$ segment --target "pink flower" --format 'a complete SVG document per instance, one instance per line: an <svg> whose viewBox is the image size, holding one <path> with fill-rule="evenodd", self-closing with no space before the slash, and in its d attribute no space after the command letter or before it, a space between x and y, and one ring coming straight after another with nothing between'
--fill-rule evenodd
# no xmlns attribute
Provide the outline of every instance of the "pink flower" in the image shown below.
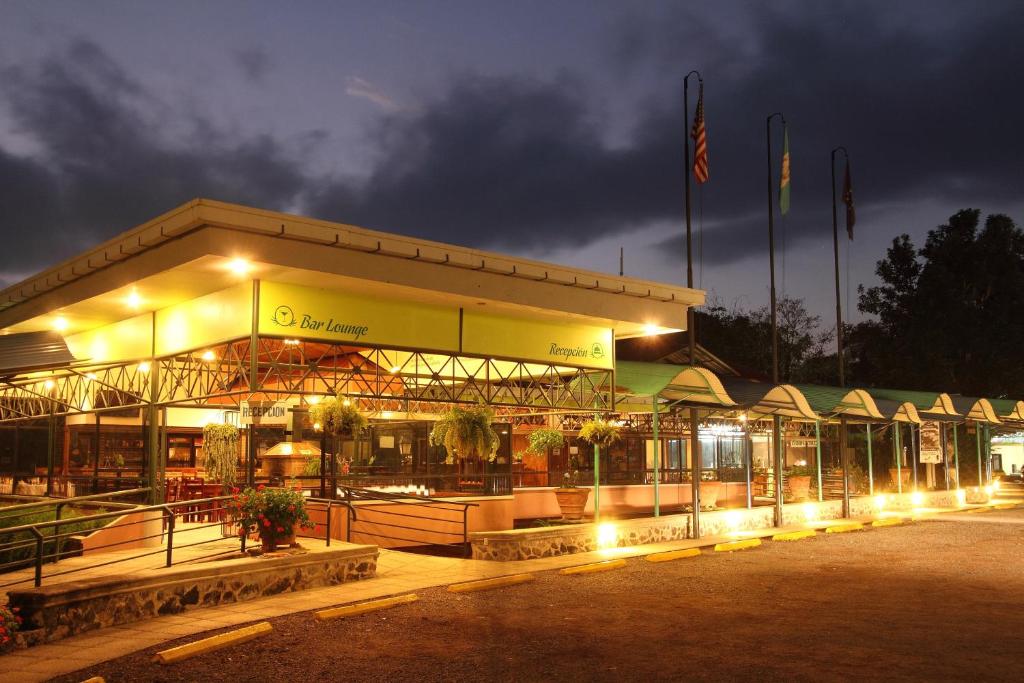
<svg viewBox="0 0 1024 683"><path fill-rule="evenodd" d="M272 525L271 524L269 520L264 520L264 526L268 528Z"/></svg>

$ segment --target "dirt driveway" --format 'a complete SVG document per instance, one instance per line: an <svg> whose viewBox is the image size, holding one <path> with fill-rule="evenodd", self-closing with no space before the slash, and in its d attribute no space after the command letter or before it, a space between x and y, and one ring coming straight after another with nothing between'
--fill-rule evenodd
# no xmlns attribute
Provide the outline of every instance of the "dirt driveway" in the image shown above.
<svg viewBox="0 0 1024 683"><path fill-rule="evenodd" d="M272 636L171 666L151 664L152 649L58 679L70 682L101 674L108 681L477 681L838 680L1024 680L1024 510L958 516L963 521L931 521L845 534L832 534L790 543L768 543L757 549L656 564L632 558L624 569L582 577L542 573L534 583L460 596L437 589L422 591L419 603L334 622L316 623L309 612L276 619Z"/></svg>

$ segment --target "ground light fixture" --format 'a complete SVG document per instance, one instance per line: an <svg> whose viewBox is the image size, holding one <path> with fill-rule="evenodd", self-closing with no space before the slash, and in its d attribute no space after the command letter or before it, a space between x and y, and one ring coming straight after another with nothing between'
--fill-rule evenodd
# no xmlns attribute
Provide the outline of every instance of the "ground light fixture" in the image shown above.
<svg viewBox="0 0 1024 683"><path fill-rule="evenodd" d="M997 491L1000 489L1001 483L999 479L994 479L991 485L994 490Z"/></svg>
<svg viewBox="0 0 1024 683"><path fill-rule="evenodd" d="M924 502L924 498L923 494L919 491L914 491L911 495L911 501L912 505L916 506L920 506Z"/></svg>
<svg viewBox="0 0 1024 683"><path fill-rule="evenodd" d="M988 498L992 498L994 494L995 490L995 489L992 485L988 485L984 487L984 490Z"/></svg>
<svg viewBox="0 0 1024 683"><path fill-rule="evenodd" d="M967 498L967 494L965 490L957 488L956 495L958 506L962 507L966 504Z"/></svg>
<svg viewBox="0 0 1024 683"><path fill-rule="evenodd" d="M725 513L724 518L727 526L730 531L737 531L742 521L742 514L737 510L730 510Z"/></svg>
<svg viewBox="0 0 1024 683"><path fill-rule="evenodd" d="M876 508L880 511L884 509L887 503L887 496L883 494L875 495L874 501Z"/></svg>
<svg viewBox="0 0 1024 683"><path fill-rule="evenodd" d="M597 545L599 549L607 549L616 547L618 538L616 526L610 522L605 522L598 525L597 532Z"/></svg>
<svg viewBox="0 0 1024 683"><path fill-rule="evenodd" d="M806 522L811 523L817 520L818 515L817 507L812 503L808 502L803 504L802 508Z"/></svg>

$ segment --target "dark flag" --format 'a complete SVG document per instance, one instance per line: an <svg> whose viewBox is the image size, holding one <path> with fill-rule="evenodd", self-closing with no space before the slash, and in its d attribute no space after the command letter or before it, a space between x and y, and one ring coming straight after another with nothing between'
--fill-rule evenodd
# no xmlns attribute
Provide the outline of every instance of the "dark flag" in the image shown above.
<svg viewBox="0 0 1024 683"><path fill-rule="evenodd" d="M703 98L703 83L701 82L699 92L696 112L691 133L695 146L693 168L693 174L698 184L704 184L709 178L709 172Z"/></svg>
<svg viewBox="0 0 1024 683"><path fill-rule="evenodd" d="M788 126L784 126L784 138L782 162L780 176L780 183L779 198L780 212L783 216L788 213L790 206L790 157L788 131Z"/></svg>
<svg viewBox="0 0 1024 683"><path fill-rule="evenodd" d="M856 218L855 211L849 160L847 159L846 163L843 189L842 200L846 206L846 226L849 240L853 240L853 230Z"/></svg>

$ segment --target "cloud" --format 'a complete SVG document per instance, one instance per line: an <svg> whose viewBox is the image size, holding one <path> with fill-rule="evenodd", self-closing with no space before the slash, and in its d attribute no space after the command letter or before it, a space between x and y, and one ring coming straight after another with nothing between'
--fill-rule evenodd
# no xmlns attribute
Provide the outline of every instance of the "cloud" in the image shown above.
<svg viewBox="0 0 1024 683"><path fill-rule="evenodd" d="M345 93L351 96L368 100L386 112L394 112L401 109L400 105L392 98L384 94L373 84L359 77L350 76L346 80L346 84Z"/></svg>
<svg viewBox="0 0 1024 683"><path fill-rule="evenodd" d="M111 60L97 44L79 40L65 50L37 64L9 67L0 74L0 94L20 135L30 137L39 152L31 158L17 157L0 148L0 214L7 248L0 260L0 272L20 272L72 255L85 246L100 241L199 195L274 208L293 207L309 184L300 161L269 136L244 137L217 128L202 118L187 118L173 110ZM161 134L170 119L189 132L173 140Z"/></svg>
<svg viewBox="0 0 1024 683"><path fill-rule="evenodd" d="M470 75L453 78L450 88L415 111L387 115L374 134L380 162L366 180L323 184L310 207L315 214L391 230L480 245L531 249L541 245L586 244L612 232L625 233L661 221L682 221L684 119L680 94L681 65L703 67L712 179L695 193L707 225L704 254L708 263L731 263L767 250L765 205L777 182L766 183L764 116L781 108L789 119L793 173L792 211L777 227L790 248L809 241L830 242L829 150L842 143L850 150L862 236L871 232L872 207L896 201L926 203L938 197L998 209L1018 196L1024 174L1019 158L1017 114L1024 104L1024 46L1015 36L1024 22L1024 5L987 5L981 12L954 5L937 21L918 5L887 10L884 5L789 3L778 7L755 4L728 5L717 15L684 9L624 21L626 34L611 52L625 78L657 73L663 96L638 103L634 130L626 145L607 145L592 102L600 100L594 86L569 77L549 81L515 77ZM777 167L781 133L776 128L773 167ZM677 243L668 241L663 252L676 254Z"/></svg>
<svg viewBox="0 0 1024 683"><path fill-rule="evenodd" d="M268 52L263 47L250 47L237 50L232 54L235 62L249 82L261 84L272 67L272 61Z"/></svg>

